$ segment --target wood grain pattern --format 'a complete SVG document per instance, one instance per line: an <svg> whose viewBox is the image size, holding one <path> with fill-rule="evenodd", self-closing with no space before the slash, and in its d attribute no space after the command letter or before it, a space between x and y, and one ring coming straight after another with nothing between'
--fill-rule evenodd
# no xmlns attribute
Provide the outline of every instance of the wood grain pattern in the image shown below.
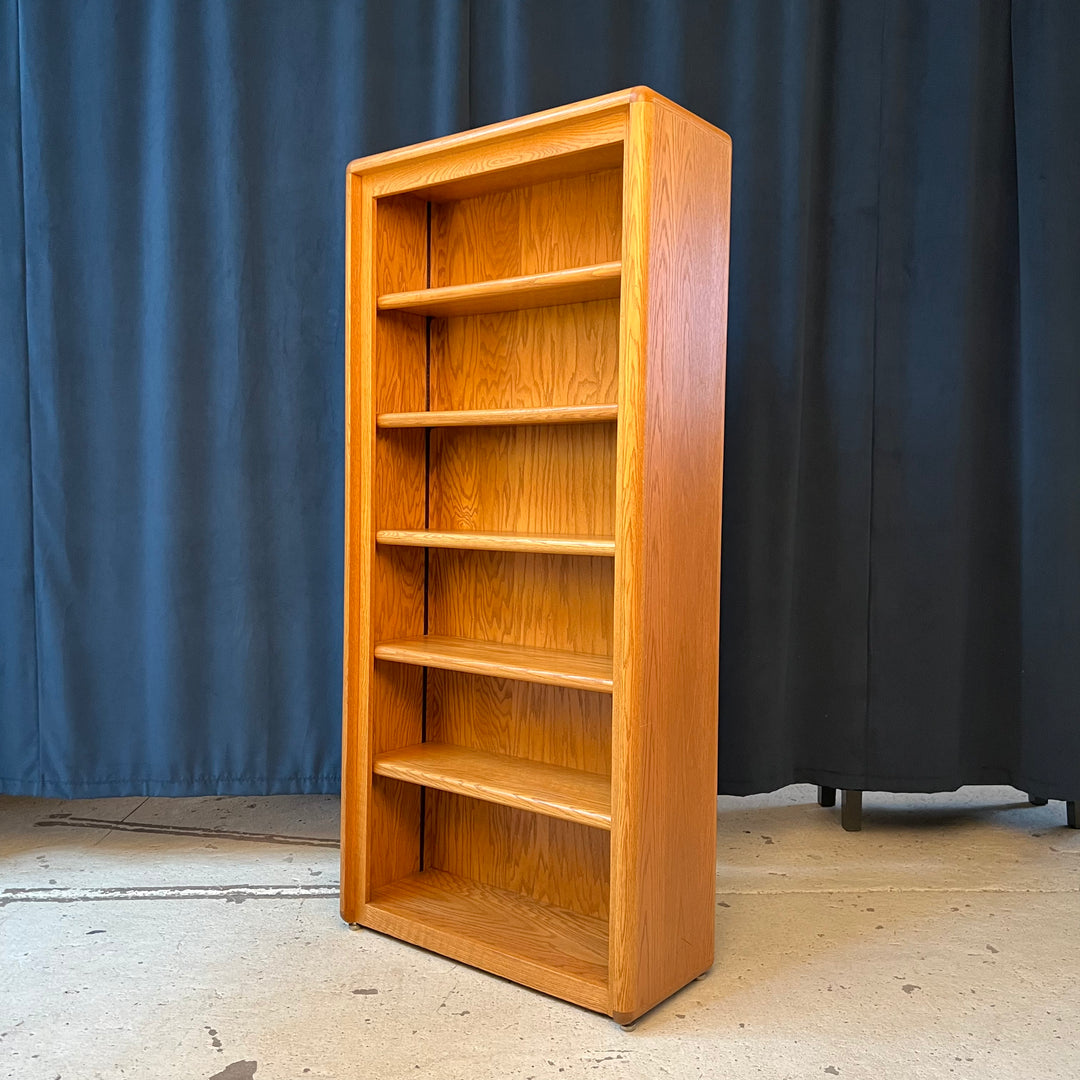
<svg viewBox="0 0 1080 1080"><path fill-rule="evenodd" d="M621 258L621 169L615 169L569 179L503 190L484 196L433 205L431 219L431 285L441 287L552 272L596 265L617 265ZM618 289L608 295L618 297Z"/></svg>
<svg viewBox="0 0 1080 1080"><path fill-rule="evenodd" d="M457 410L395 413L382 413L377 418L377 426L381 428L422 428L456 426L499 426L584 423L617 420L618 405L609 404L512 409Z"/></svg>
<svg viewBox="0 0 1080 1080"><path fill-rule="evenodd" d="M373 767L376 774L579 823L597 828L611 829L610 783L607 778L597 774L471 748L428 741L417 745L387 752L376 756Z"/></svg>
<svg viewBox="0 0 1080 1080"><path fill-rule="evenodd" d="M376 539L378 544L402 546L556 554L587 555L613 557L615 553L614 537L600 537L578 534L543 535L522 533L384 529L377 532Z"/></svg>
<svg viewBox="0 0 1080 1080"><path fill-rule="evenodd" d="M612 142L612 138L598 133L607 125L620 132L615 141L621 141L630 105L637 102L649 102L661 105L706 131L728 138L721 130L644 84L550 109L356 159L349 164L348 173L375 173L395 170L404 165L411 166L417 171L418 179L404 184L399 190L419 189L424 183L446 182L445 172L477 174L478 180L500 172L500 168L530 167L547 157L560 157ZM568 144L566 131L572 132L573 145Z"/></svg>
<svg viewBox="0 0 1080 1080"><path fill-rule="evenodd" d="M391 512L397 525L425 525L425 439L423 431L395 431L376 441L374 418L378 410L424 409L427 395L427 346L424 320L398 315L376 319L374 299L378 292L427 283L427 204L407 196L374 202L368 182L357 179L350 185L347 308L349 319L347 378L346 589L343 714L342 914L353 922L372 888L419 869L421 802L416 787L371 777L371 759L379 750L412 743L422 738L424 688L422 671L371 663L375 638L424 633L425 564L423 551L399 549L376 550L374 532Z"/></svg>
<svg viewBox="0 0 1080 1080"><path fill-rule="evenodd" d="M362 176L350 173L346 178L346 237L345 306L347 317L345 340L345 520L343 586L342 782L340 913L345 922L358 922L366 895L366 859L368 824L368 771L366 702L361 709L361 686L367 682L365 615L370 609L370 579L363 571L363 550L360 540L369 512L365 489L370 483L373 454L365 446L361 403L371 392L370 331L362 297L372 295L374 286L371 246L364 243L364 227L372 225L371 201L366 195Z"/></svg>
<svg viewBox="0 0 1080 1080"><path fill-rule="evenodd" d="M429 632L541 648L610 656L613 640L613 559L600 557L542 555L527 553L475 552L433 549L429 553Z"/></svg>
<svg viewBox="0 0 1080 1080"><path fill-rule="evenodd" d="M431 431L430 524L434 528L609 534L614 522L615 424L594 424L569 428L509 427ZM435 320L430 323L431 409L527 408L608 404L616 399L618 301L610 300ZM612 638L613 559L433 550L430 554L429 592L430 630L474 638L607 655ZM611 176L539 186L432 208L432 283L446 285L618 260L621 231L621 181ZM606 832L443 794L428 801L426 847L430 863L587 914L607 914L610 848ZM610 772L610 702L604 693L432 670L428 686L429 738L452 736L454 743ZM574 741L557 743L559 735L574 735ZM562 203L573 211L560 218Z"/></svg>
<svg viewBox="0 0 1080 1080"><path fill-rule="evenodd" d="M607 657L429 634L424 636L383 642L375 647L375 658L405 664L440 668L609 693L612 685L611 658Z"/></svg>
<svg viewBox="0 0 1080 1080"><path fill-rule="evenodd" d="M611 695L580 691L564 687L479 676L466 673L432 669L428 674L427 739L609 776L611 771Z"/></svg>
<svg viewBox="0 0 1080 1080"><path fill-rule="evenodd" d="M499 409L602 404L617 400L619 303L616 299L552 308L542 308L469 317L431 320L430 328L431 409Z"/></svg>
<svg viewBox="0 0 1080 1080"><path fill-rule="evenodd" d="M605 1010L607 997L607 927L605 921L530 900L519 893L493 887L437 870L424 870L378 891L364 913L364 922L375 929L593 1009Z"/></svg>
<svg viewBox="0 0 1080 1080"><path fill-rule="evenodd" d="M562 157L623 140L630 105L647 101L662 106L706 132L728 138L721 130L646 85L638 85L623 90L372 155L351 161L348 173L393 174L404 167L414 169L415 177L394 177L403 181L399 186L383 184L376 193L420 190L424 184L446 184L454 176L473 176L479 184L507 169L537 167L544 159ZM596 168L608 168L613 162L607 161Z"/></svg>
<svg viewBox="0 0 1080 1080"><path fill-rule="evenodd" d="M439 531L507 532L604 536L614 533L616 429L612 424L454 428L432 430L430 442L429 527Z"/></svg>
<svg viewBox="0 0 1080 1080"><path fill-rule="evenodd" d="M730 141L724 135L661 104L633 103L625 164L624 290L622 299L615 631L616 682L613 698L613 764L612 903L610 973L613 1017L627 1023L707 969L713 960L715 815L719 631L719 580L730 163Z"/></svg>
<svg viewBox="0 0 1080 1080"><path fill-rule="evenodd" d="M548 125L540 138L523 129L498 131L499 125L489 127L487 137L476 138L476 132L447 137L432 153L419 158L407 152L392 161L389 155L353 163L350 167L371 177L373 193L380 196L409 191L431 200L464 198L501 187L507 188L586 170L591 156L599 168L609 168L616 156L611 148L622 143L626 128L626 111L616 104L611 108L599 107L591 116L565 117Z"/></svg>
<svg viewBox="0 0 1080 1080"><path fill-rule="evenodd" d="M603 264L444 287L382 294L378 299L379 311L400 311L421 315L445 317L470 315L538 307L548 307L594 300L610 299L619 295L620 267L618 263Z"/></svg>
<svg viewBox="0 0 1080 1080"><path fill-rule="evenodd" d="M598 918L608 917L610 838L609 831L435 789L426 790L425 865L478 882L518 892L530 899Z"/></svg>

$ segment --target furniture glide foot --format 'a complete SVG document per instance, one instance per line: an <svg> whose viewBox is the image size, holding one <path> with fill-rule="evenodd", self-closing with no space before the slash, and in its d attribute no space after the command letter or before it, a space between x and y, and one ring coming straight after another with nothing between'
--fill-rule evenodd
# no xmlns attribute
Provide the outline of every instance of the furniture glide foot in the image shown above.
<svg viewBox="0 0 1080 1080"><path fill-rule="evenodd" d="M818 802L820 807L827 808L835 807L837 789L834 787L818 786Z"/></svg>
<svg viewBox="0 0 1080 1080"><path fill-rule="evenodd" d="M844 831L854 832L861 831L862 825L862 790L855 790L843 789L841 797L841 821Z"/></svg>

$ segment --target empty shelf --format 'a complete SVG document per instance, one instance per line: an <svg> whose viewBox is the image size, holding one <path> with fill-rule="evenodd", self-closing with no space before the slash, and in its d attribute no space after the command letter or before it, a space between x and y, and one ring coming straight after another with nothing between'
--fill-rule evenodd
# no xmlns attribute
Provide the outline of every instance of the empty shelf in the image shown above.
<svg viewBox="0 0 1080 1080"><path fill-rule="evenodd" d="M621 262L614 262L584 267L482 282L382 295L377 300L379 310L445 317L495 312L617 298L621 288Z"/></svg>
<svg viewBox="0 0 1080 1080"><path fill-rule="evenodd" d="M565 686L611 694L613 684L612 657L498 643L472 639L438 635L393 640L376 645L373 653L377 659L538 683Z"/></svg>
<svg viewBox="0 0 1080 1080"><path fill-rule="evenodd" d="M610 778L580 770L484 751L440 743L425 743L377 755L372 769L376 774L607 830L611 828Z"/></svg>
<svg viewBox="0 0 1080 1080"><path fill-rule="evenodd" d="M379 428L408 428L474 426L495 426L584 423L617 420L618 408L616 404L539 407L533 408L464 410L387 413L378 415L376 423Z"/></svg>
<svg viewBox="0 0 1080 1080"><path fill-rule="evenodd" d="M549 905L519 894L429 868L377 889L363 911L363 924L460 961L599 1011L608 1012L608 929L606 921Z"/></svg>
<svg viewBox="0 0 1080 1080"><path fill-rule="evenodd" d="M388 545L516 552L605 556L613 557L615 553L614 538L583 535L552 535L425 530L381 530L376 533L377 543Z"/></svg>

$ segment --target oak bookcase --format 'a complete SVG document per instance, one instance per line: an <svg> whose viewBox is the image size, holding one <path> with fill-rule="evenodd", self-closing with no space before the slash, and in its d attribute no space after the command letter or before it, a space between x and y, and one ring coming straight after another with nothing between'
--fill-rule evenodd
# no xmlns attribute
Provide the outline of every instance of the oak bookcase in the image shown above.
<svg viewBox="0 0 1080 1080"><path fill-rule="evenodd" d="M720 541L731 140L723 132L643 87L355 161L347 170L347 456L342 917L628 1022L710 968L713 959Z"/></svg>

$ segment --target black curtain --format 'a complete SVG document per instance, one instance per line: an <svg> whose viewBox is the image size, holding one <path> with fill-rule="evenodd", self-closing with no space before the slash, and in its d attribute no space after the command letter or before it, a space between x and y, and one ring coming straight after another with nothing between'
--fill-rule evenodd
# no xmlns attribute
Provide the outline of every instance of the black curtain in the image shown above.
<svg viewBox="0 0 1080 1080"><path fill-rule="evenodd" d="M932 790L1003 781L1045 796L1080 799L1080 4L1013 0L718 3L576 0L377 3L4 3L0 7L0 98L13 129L0 166L0 499L0 790L68 794L323 791L337 784L340 666L343 167L350 157L643 82L730 132L734 166L721 674L720 791L746 793L801 780L862 789Z"/></svg>

